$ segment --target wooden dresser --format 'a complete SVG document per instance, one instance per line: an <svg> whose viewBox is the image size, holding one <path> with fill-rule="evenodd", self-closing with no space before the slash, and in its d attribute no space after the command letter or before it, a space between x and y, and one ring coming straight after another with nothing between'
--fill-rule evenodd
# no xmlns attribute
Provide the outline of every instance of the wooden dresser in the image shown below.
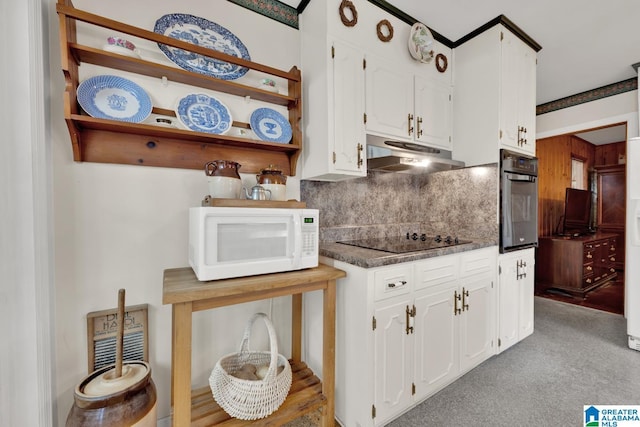
<svg viewBox="0 0 640 427"><path fill-rule="evenodd" d="M550 288L562 290L572 294L583 296L588 292L617 277L615 266L617 261L617 235L609 233L595 233L597 234L576 237L554 236L540 237L536 265L536 292L542 292Z"/></svg>

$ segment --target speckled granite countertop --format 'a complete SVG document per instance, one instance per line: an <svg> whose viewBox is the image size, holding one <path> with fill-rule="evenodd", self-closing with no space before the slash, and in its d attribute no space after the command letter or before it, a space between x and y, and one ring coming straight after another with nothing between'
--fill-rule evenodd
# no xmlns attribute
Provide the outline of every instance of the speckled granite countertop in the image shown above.
<svg viewBox="0 0 640 427"><path fill-rule="evenodd" d="M345 262L359 267L368 268L377 267L413 261L478 249L498 245L494 240L475 240L471 243L463 244L444 248L432 249L422 251L398 254L369 249L333 242L320 242L319 255L322 256Z"/></svg>

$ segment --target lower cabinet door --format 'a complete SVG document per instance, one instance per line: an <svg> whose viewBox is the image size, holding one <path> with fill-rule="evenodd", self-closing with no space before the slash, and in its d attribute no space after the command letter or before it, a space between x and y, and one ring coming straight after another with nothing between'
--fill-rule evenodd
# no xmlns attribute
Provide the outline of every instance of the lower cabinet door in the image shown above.
<svg viewBox="0 0 640 427"><path fill-rule="evenodd" d="M414 362L415 401L418 401L440 389L457 377L459 370L459 346L457 317L454 313L454 293L458 287L458 283L454 282L448 286L425 290L416 295L415 303L416 309L415 325Z"/></svg>
<svg viewBox="0 0 640 427"><path fill-rule="evenodd" d="M493 276L489 274L481 274L476 276L462 279L461 283L462 303L462 313L459 317L460 327L460 372L464 373L484 361L495 353L494 341L495 329L495 294L493 284Z"/></svg>
<svg viewBox="0 0 640 427"><path fill-rule="evenodd" d="M520 293L520 284L516 273L517 258L512 254L500 255L499 298L499 346L498 351L501 352L509 348L519 341Z"/></svg>
<svg viewBox="0 0 640 427"><path fill-rule="evenodd" d="M375 310L374 350L374 390L375 414L374 421L377 426L407 409L412 403L412 366L413 340L411 330L407 329L409 317L406 310L412 310L413 304L412 299L403 299L398 302L385 305ZM362 354L363 358L368 356Z"/></svg>
<svg viewBox="0 0 640 427"><path fill-rule="evenodd" d="M523 276L519 281L519 328L518 339L521 340L533 333L534 329L534 312L535 262L535 253L533 248L522 252L522 257L525 265L522 269Z"/></svg>

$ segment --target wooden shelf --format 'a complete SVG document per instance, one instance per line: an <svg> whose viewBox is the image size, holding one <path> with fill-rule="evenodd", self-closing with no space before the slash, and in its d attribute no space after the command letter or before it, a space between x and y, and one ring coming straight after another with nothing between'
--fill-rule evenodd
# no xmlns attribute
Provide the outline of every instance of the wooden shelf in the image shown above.
<svg viewBox="0 0 640 427"><path fill-rule="evenodd" d="M325 405L327 400L322 391L322 384L318 377L310 370L304 362L290 361L293 376L292 385L286 400L269 418L270 425L280 425L291 421L303 415L319 409ZM211 388L207 386L192 390L191 399L191 426L198 427L217 425L230 427L248 425L246 421L231 418L226 412L217 405L212 396ZM264 423L264 420L256 420L254 424Z"/></svg>
<svg viewBox="0 0 640 427"><path fill-rule="evenodd" d="M80 161L200 169L208 161L215 159L230 159L242 163L242 173L257 173L268 164L278 165L285 175L295 176L297 162L302 148L302 133L300 128L301 110L301 73L295 66L285 71L229 55L86 12L73 7L71 0L58 0L57 9L59 17L62 66L66 81L64 100L65 119L71 136L74 161ZM253 99L281 106L287 107L293 136L290 144L278 144L231 136L211 134L151 125L93 118L82 114L75 94L79 83L78 66L83 62L155 78L168 80L196 87ZM77 43L76 36L76 21L81 21L95 26L117 31L154 42L168 45L249 68L268 75L288 80L288 94L284 95L246 86L236 82L224 80L145 60L120 55ZM171 110L155 107L153 113L175 115ZM233 123L237 127L249 128L247 123Z"/></svg>

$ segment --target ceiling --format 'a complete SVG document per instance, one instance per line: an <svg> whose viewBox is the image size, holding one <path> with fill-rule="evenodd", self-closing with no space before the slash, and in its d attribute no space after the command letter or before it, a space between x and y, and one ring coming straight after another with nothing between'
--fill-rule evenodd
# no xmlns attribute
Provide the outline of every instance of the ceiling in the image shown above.
<svg viewBox="0 0 640 427"><path fill-rule="evenodd" d="M577 0L425 0L386 0L393 6L421 22L453 42L500 15L504 15L543 47L538 54L536 105L538 105L628 79L636 76L632 64L640 62L640 0L591 1ZM305 4L309 0L280 0L296 8L301 4Z"/></svg>

